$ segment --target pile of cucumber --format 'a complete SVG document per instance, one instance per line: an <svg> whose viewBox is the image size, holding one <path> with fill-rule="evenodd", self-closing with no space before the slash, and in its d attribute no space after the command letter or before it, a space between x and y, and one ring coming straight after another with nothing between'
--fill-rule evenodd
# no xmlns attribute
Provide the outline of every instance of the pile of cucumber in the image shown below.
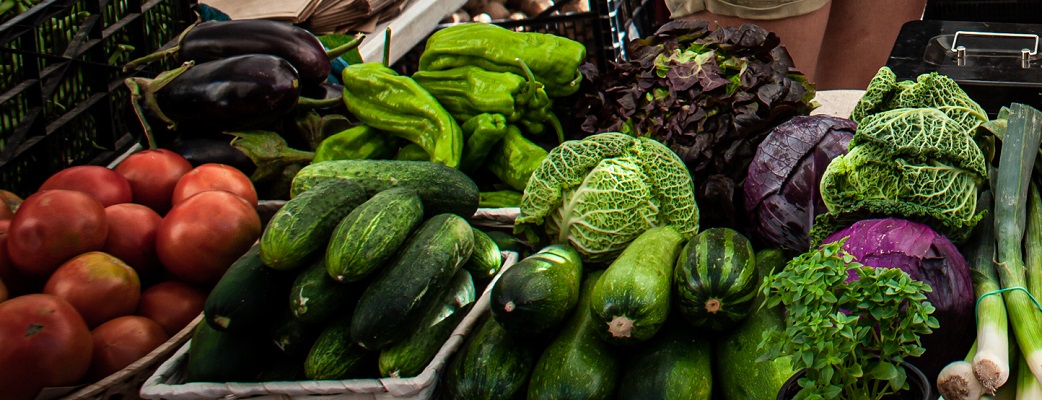
<svg viewBox="0 0 1042 400"><path fill-rule="evenodd" d="M189 348L185 371L185 382L237 382L323 380L416 376L427 366L475 302L477 295L499 270L503 259L498 246L488 234L471 226L467 219L476 212L479 194L476 185L458 170L424 161L344 160L316 163L302 169L293 180L292 197L270 220L257 244L231 267L210 293L204 308L204 322L198 325Z"/></svg>
<svg viewBox="0 0 1042 400"><path fill-rule="evenodd" d="M775 398L780 387L794 372L787 358L758 362L760 337L765 330L785 328L778 309L756 308L758 276L785 265L780 251L770 250L754 254L748 241L735 231L721 228L708 229L693 237L683 237L674 227L654 227L634 240L609 266L583 265L577 251L567 245L551 245L525 258L503 272L490 290L489 308L448 363L438 389L445 399L608 399L763 400Z"/></svg>

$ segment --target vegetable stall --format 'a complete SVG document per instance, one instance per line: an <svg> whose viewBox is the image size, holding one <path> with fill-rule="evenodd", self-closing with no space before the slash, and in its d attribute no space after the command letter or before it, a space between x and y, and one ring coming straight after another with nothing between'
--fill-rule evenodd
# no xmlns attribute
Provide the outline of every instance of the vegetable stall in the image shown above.
<svg viewBox="0 0 1042 400"><path fill-rule="evenodd" d="M1042 111L1015 99L987 111L956 79L934 70L906 78L884 65L848 109L834 116L817 112L824 97L793 64L777 35L755 25L716 27L704 22L667 22L624 42L620 55L562 34L516 29L518 21L448 22L399 59L363 59L358 46L380 39L384 48L395 45L393 32L318 35L283 21L221 19L218 10L196 7L196 18L157 47L114 60L107 89L123 108L108 115L133 129L133 145L103 163L69 162L37 184L0 184L0 399L136 397L154 399L273 397L528 399L988 399L1042 399L1042 305ZM568 18L592 11L563 4L545 6L528 18ZM3 127L40 128L5 111ZM496 9L509 3L489 2L464 8ZM0 168L12 160L0 141Z"/></svg>

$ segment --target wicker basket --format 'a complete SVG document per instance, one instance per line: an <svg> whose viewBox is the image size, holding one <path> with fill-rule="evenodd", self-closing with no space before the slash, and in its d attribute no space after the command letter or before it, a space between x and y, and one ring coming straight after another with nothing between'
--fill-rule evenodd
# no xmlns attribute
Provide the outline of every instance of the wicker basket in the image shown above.
<svg viewBox="0 0 1042 400"><path fill-rule="evenodd" d="M180 331L161 345L142 358L123 369L97 382L70 393L69 391L77 388L46 388L38 398L61 398L65 400L124 399L136 399L142 385L148 377L152 375L163 361L167 359L190 339L192 332L203 316L199 315Z"/></svg>
<svg viewBox="0 0 1042 400"><path fill-rule="evenodd" d="M418 376L409 378L393 378L311 381L294 381L251 383L224 383L184 382L184 370L191 341L186 343L156 369L154 374L145 380L140 392L141 398L176 400L200 399L265 398L294 399L301 398L376 399L429 399L434 396L438 377L483 312L489 308L491 282L466 316L455 329L449 339L444 343L435 357ZM513 252L503 252L504 264L492 283L507 269L517 262L518 254Z"/></svg>

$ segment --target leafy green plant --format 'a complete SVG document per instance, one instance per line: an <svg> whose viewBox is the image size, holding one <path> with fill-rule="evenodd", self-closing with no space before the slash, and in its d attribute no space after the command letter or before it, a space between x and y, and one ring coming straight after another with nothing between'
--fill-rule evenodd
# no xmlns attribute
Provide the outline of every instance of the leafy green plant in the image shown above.
<svg viewBox="0 0 1042 400"><path fill-rule="evenodd" d="M773 330L764 333L760 351L766 351L760 359L767 360L791 355L797 370L806 368L806 374L797 381L802 388L794 400L810 399L880 400L886 396L909 388L906 369L901 365L905 358L922 355L924 351L919 337L930 333L939 325L932 315L934 308L927 300L925 293L933 290L926 284L915 280L899 268L873 268L861 264L841 247L844 239L805 253L794 259L780 273L765 277L761 290L766 296L764 307L784 306L787 312L785 331Z"/></svg>

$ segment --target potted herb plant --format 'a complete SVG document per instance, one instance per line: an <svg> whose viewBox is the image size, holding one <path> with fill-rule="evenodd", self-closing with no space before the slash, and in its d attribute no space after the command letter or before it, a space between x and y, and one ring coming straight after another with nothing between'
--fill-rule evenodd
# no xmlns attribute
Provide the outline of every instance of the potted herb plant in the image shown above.
<svg viewBox="0 0 1042 400"><path fill-rule="evenodd" d="M915 280L899 268L874 268L857 263L854 257L841 248L844 239L805 253L794 259L780 272L766 277L760 290L766 295L764 307L784 306L787 314L785 331L774 330L766 332L760 347L765 360L781 356L791 356L798 372L780 392L778 399L911 400L929 399L931 385L917 368L904 362L906 358L919 356L924 352L919 336L929 334L939 325L932 315L934 308L926 299L925 293L931 291L929 285Z"/></svg>

